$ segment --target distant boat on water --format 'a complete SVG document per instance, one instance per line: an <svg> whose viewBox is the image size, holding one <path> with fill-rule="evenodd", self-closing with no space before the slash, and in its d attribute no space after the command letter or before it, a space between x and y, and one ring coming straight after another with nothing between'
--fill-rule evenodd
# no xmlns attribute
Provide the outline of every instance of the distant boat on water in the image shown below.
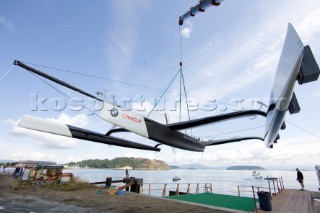
<svg viewBox="0 0 320 213"><path fill-rule="evenodd" d="M267 176L267 177L263 179L265 180L277 180L279 178L275 177L271 177Z"/></svg>
<svg viewBox="0 0 320 213"><path fill-rule="evenodd" d="M174 176L173 181L178 181L182 179L179 177L175 177Z"/></svg>
<svg viewBox="0 0 320 213"><path fill-rule="evenodd" d="M253 171L252 176L256 179L262 179L263 178L260 174L259 172L255 171Z"/></svg>

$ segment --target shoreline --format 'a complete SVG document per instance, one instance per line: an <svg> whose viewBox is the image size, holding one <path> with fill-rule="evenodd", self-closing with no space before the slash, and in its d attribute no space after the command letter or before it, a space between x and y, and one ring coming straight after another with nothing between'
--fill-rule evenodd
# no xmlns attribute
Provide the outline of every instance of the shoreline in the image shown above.
<svg viewBox="0 0 320 213"><path fill-rule="evenodd" d="M126 170L126 168L90 168L92 167L88 168L74 168L64 167L65 170L72 170L91 169L106 170ZM168 171L173 169L152 169L144 168L138 169L134 168L136 169L129 169L127 170L134 171L141 171L139 170L144 171Z"/></svg>

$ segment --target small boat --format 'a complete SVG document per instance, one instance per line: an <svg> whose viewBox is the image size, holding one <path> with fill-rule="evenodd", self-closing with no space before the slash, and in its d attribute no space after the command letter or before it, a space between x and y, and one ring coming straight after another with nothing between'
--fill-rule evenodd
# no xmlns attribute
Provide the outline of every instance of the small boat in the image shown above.
<svg viewBox="0 0 320 213"><path fill-rule="evenodd" d="M175 177L174 176L173 181L178 181L182 179L179 177Z"/></svg>
<svg viewBox="0 0 320 213"><path fill-rule="evenodd" d="M253 171L252 175L254 178L255 179L262 179L263 178L260 174L259 172Z"/></svg>
<svg viewBox="0 0 320 213"><path fill-rule="evenodd" d="M274 177L270 177L266 176L268 177L264 178L264 180L277 180L279 178Z"/></svg>

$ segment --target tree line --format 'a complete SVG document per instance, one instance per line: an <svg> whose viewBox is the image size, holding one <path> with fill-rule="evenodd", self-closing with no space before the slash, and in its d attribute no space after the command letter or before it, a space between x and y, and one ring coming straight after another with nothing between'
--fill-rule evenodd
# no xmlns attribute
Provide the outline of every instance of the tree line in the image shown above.
<svg viewBox="0 0 320 213"><path fill-rule="evenodd" d="M83 160L79 162L69 162L67 165L70 167L76 167L87 168L85 167L94 168L121 168L126 166L130 166L134 169L145 168L147 168L151 160L143 158L123 157L118 157L111 160L107 159L102 159L104 160L98 159L93 159Z"/></svg>
<svg viewBox="0 0 320 213"><path fill-rule="evenodd" d="M134 169L169 169L169 166L163 161L146 159L146 158L123 157L118 157L111 160L107 159L92 159L84 160L77 162L70 162L66 164L70 167L91 168L122 168L128 166L133 168ZM17 162L2 162L1 161L0 166L10 167L14 166Z"/></svg>

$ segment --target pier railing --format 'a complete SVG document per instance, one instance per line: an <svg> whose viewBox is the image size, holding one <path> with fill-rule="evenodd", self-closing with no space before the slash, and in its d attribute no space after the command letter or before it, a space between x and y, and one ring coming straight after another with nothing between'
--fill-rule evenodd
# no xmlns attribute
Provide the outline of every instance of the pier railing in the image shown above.
<svg viewBox="0 0 320 213"><path fill-rule="evenodd" d="M281 176L280 178L269 178L267 186L253 186L238 185L237 188L227 187L222 187L217 184L213 185L212 183L180 183L182 182L174 183L142 183L140 193L148 195L161 196L163 197L175 195L189 194L208 193L219 193L232 195L239 196L251 197L255 198L257 193L261 191L265 191L269 192L271 196L275 196L284 189L283 180Z"/></svg>
<svg viewBox="0 0 320 213"><path fill-rule="evenodd" d="M106 178L106 182L96 182L91 184L99 185L104 184L110 187L112 183L117 185L121 183L125 183L127 184L130 182L139 180L137 183L138 190L135 191L148 195L159 196L165 197L168 196L188 194L209 193L215 193L232 195L237 196L252 197L255 199L257 193L261 191L268 191L271 196L275 196L284 189L283 180L281 176L280 178L267 178L268 184L267 186L253 186L238 185L237 188L228 187L224 187L217 184L213 185L212 183L183 183L179 182L167 183L143 183L143 179L128 179L127 181L125 177L123 180L115 180L111 181L111 178Z"/></svg>
<svg viewBox="0 0 320 213"><path fill-rule="evenodd" d="M161 196L163 197L175 195L190 194L207 193L211 193L213 192L212 183L182 183L178 182L180 183L144 183L141 187L141 192L144 194L150 195Z"/></svg>
<svg viewBox="0 0 320 213"><path fill-rule="evenodd" d="M242 192L248 192L253 194L253 196L257 193L261 191L267 191L269 192L271 196L275 196L279 193L284 189L283 178L281 177L279 178L270 178L268 181L268 187L262 186L244 186L238 185L238 196L240 197Z"/></svg>
<svg viewBox="0 0 320 213"><path fill-rule="evenodd" d="M255 211L257 212L257 208L256 206L257 202L257 198L256 194L262 191L269 191L272 200L272 196L276 196L284 189L283 178L281 177L279 178L265 178L268 182L268 186L251 186L239 185L235 188L228 187L228 188L217 185L213 185L212 183L183 183L179 182L173 183L143 183L142 179L127 179L112 181L112 183L128 182L132 183L133 180L137 181L137 185L134 191L135 192L144 194L149 195L166 197L167 196L171 196L188 194L211 193L223 194L234 195L240 197L253 197L254 206L256 207ZM106 182L96 182L91 184L101 184L105 183L106 185L111 184L110 178L106 178ZM125 185L117 189L123 190L124 189L128 190L128 186Z"/></svg>

